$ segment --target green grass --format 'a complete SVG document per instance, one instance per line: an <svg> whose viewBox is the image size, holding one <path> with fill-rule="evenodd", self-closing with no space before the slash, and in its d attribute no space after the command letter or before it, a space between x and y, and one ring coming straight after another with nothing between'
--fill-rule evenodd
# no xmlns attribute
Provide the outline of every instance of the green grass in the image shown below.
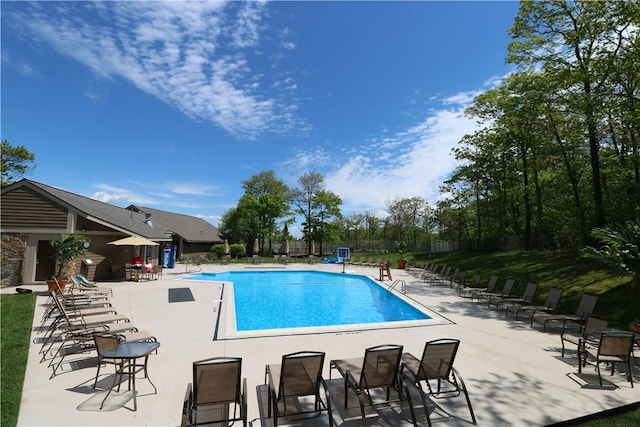
<svg viewBox="0 0 640 427"><path fill-rule="evenodd" d="M600 295L594 312L608 320L611 326L627 330L629 322L640 317L640 288L632 287L632 276L622 274L615 268L589 260L581 259L565 253L541 252L470 253L455 252L451 253L427 256L418 254L413 258L419 266L427 260L456 267L467 272L468 278L479 273L485 285L491 275L497 275L499 279L498 286L507 278L513 278L516 282L515 293L521 293L528 281L536 281L539 285L537 297L540 302L544 301L549 289L555 285L564 289L559 311L565 313L574 313L582 293L591 293Z"/></svg>
<svg viewBox="0 0 640 427"><path fill-rule="evenodd" d="M1 322L0 327L1 344L0 351L1 356L0 375L1 379L0 384L1 408L0 425L8 427L16 426L17 422L30 341L31 329L35 307L36 295L32 293L28 294L4 294L0 295Z"/></svg>

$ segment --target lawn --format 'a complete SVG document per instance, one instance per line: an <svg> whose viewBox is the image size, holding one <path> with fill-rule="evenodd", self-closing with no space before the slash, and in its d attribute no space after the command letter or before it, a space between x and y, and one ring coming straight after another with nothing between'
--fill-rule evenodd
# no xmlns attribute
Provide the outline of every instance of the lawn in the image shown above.
<svg viewBox="0 0 640 427"><path fill-rule="evenodd" d="M598 294L599 298L594 313L608 320L611 326L626 330L630 321L640 318L640 288L632 287L632 276L623 274L616 268L560 252L533 252L475 253L455 252L446 254L422 255L418 254L413 258L419 266L427 261L453 266L467 272L467 278L479 274L482 280L485 285L491 275L499 276L498 286L501 286L506 278L514 278L516 283L515 293L521 293L528 282L533 281L539 283L538 301L543 302L549 289L555 285L564 289L559 311L565 313L574 313L582 293Z"/></svg>
<svg viewBox="0 0 640 427"><path fill-rule="evenodd" d="M0 295L1 322L0 327L1 345L0 350L1 358L0 385L1 407L0 425L8 427L16 426L20 407L21 395L30 342L30 335L35 306L36 294L4 294Z"/></svg>

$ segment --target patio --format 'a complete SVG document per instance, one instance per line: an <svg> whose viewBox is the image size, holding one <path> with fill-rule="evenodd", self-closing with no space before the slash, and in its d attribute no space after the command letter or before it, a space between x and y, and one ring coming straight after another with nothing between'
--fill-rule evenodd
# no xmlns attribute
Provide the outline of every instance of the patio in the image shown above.
<svg viewBox="0 0 640 427"><path fill-rule="evenodd" d="M248 417L253 427L270 426L271 422L266 420L266 388L264 384L265 363L279 363L283 354L304 350L326 351L324 378L329 379L329 360L363 356L365 348L381 344L402 344L406 351L419 356L426 341L439 338L454 338L462 340L455 365L465 379L479 426L544 426L640 401L640 388L632 388L618 369L613 377L606 372L603 377L618 387L611 390L599 389L594 366L586 366L581 377L577 376L577 355L571 349L563 359L558 329L545 333L538 329L531 329L526 321L517 322L468 299L460 298L454 288L424 284L401 270L392 270L393 278L407 281L407 295L450 321L446 324L398 329L384 329L254 338L213 340L221 288L218 284L177 281L187 273L188 266L178 265L175 269L165 270L162 280L137 282L99 283L113 289L112 303L119 313L128 316L134 325L155 335L162 346L149 358L149 375L158 390L157 395L147 380L138 379L138 409L132 412L132 403L116 393L104 410L98 412L93 404L112 380L113 367L103 368L97 390L92 387L95 374L95 352L68 356L59 374L50 380L51 371L46 362L40 363L39 345L31 345L18 426L176 426L180 424L182 404L187 383L191 382L191 362L215 356L243 357L243 375L248 381ZM445 400L432 416L433 425L472 426L464 397ZM355 399L346 412L342 406L342 382L334 372L329 382L336 425L360 426L359 410ZM392 409L375 413L370 410L369 425L410 426L406 402L401 411ZM342 272L342 265L333 265L292 263L287 265L263 264L265 268L307 269ZM194 301L168 303L168 288L190 288ZM203 271L244 270L248 264L230 265L202 265ZM346 267L356 273L377 277L377 267ZM34 327L40 324L45 297L40 296L34 319ZM325 415L298 425L319 426L329 425ZM633 367L634 382L640 383L640 370L636 363Z"/></svg>

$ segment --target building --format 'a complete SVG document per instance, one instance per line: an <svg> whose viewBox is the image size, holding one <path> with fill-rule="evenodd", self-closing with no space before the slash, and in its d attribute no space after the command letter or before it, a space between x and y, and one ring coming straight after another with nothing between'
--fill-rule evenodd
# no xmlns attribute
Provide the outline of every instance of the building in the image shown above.
<svg viewBox="0 0 640 427"><path fill-rule="evenodd" d="M90 241L86 255L75 263L75 271L83 273L91 280L106 280L120 275L124 264L129 263L135 251L154 264L158 264L165 248L175 244L177 257L186 255L201 256L207 253L211 245L221 243L222 239L218 235L218 229L200 218L142 207L130 206L125 209L27 179L23 179L2 189L2 204L0 212L1 256L1 286L44 283L47 278L53 274L55 266L49 241L67 233L84 234ZM108 243L129 236L141 236L159 245L139 247L112 245Z"/></svg>

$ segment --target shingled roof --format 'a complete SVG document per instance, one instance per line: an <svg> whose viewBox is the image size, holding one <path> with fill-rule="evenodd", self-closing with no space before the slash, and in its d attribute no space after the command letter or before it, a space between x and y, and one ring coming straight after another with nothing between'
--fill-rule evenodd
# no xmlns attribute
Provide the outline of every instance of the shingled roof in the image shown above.
<svg viewBox="0 0 640 427"><path fill-rule="evenodd" d="M25 185L31 187L57 201L69 206L76 211L82 216L96 222L102 223L125 233L129 233L139 235L155 241L171 241L171 234L167 229L162 227L150 227L145 221L145 215L122 208L41 183L26 179L24 179L11 186Z"/></svg>
<svg viewBox="0 0 640 427"><path fill-rule="evenodd" d="M159 224L176 234L180 236L186 241L195 243L198 242L206 242L223 243L219 235L219 230L202 218L169 212L142 206L130 205L127 209L133 210L145 214L150 214L151 221L154 227Z"/></svg>
<svg viewBox="0 0 640 427"><path fill-rule="evenodd" d="M96 200L28 179L23 179L3 189L3 193L22 186L32 189L61 204L66 206L75 211L81 216L127 234L134 234L156 241L171 241L174 233L187 242L223 242L218 233L218 229L201 218L159 210L147 207L140 207L132 205L127 208L123 208Z"/></svg>

